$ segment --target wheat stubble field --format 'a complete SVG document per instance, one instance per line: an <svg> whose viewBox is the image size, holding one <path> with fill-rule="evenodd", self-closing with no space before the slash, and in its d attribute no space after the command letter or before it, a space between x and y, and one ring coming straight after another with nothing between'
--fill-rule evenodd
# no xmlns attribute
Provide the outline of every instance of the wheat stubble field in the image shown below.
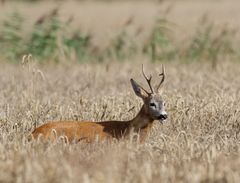
<svg viewBox="0 0 240 183"><path fill-rule="evenodd" d="M141 102L134 94L129 83L129 78L133 77L138 81L145 84L140 72L141 64L137 62L133 64L128 63L124 64L96 65L54 66L43 67L37 66L29 67L2 65L0 75L1 80L0 103L1 109L0 178L1 182L239 182L240 150L239 112L240 89L239 64L222 64L217 70L213 70L208 65L192 64L188 65L166 64L167 74L164 96L170 118L163 124L156 122L153 130L144 144L138 144L128 141L115 142L111 144L104 143L86 144L82 143L74 144L47 144L27 142L26 137L33 128L49 120L73 119L84 120L105 120L115 119L124 120L132 118L139 109ZM160 64L146 64L146 70L156 75ZM36 74L31 73L40 69Z"/></svg>
<svg viewBox="0 0 240 183"><path fill-rule="evenodd" d="M78 63L72 62L37 64L33 56L33 60L24 64L20 64L22 58L18 59L19 64L11 64L1 60L0 65L0 182L81 182L86 183L139 182L146 183L150 182L193 183L236 183L240 182L240 90L240 65L236 60L226 59L219 59L214 69L210 61L182 63L180 61L164 62L167 74L163 94L169 118L162 124L156 121L152 130L144 144L123 140L111 143L106 142L67 144L60 142L56 144L44 144L40 142L28 142L27 137L35 127L51 120L88 120L92 121L117 120L127 120L134 117L142 105L142 101L136 97L130 84L130 77L147 87L147 85L141 74L141 65L144 63L146 73L153 74L154 81L158 82L157 74L161 69L162 62L151 62L142 55L137 55L132 59L121 62L93 63ZM159 11L155 4L143 2L137 5L133 12L134 3L125 2L121 5L112 3L107 6L92 2L79 6L79 12L74 1L62 5L60 11L61 16L70 15L73 11L79 19L74 19L78 27L80 23L82 30L92 30L96 38L96 44L105 44L104 40L110 37L106 33L114 34L131 15L135 15L136 27L145 25L146 31L150 28L154 17L158 15ZM218 2L212 1L194 2L189 0L182 3L176 1L169 15L171 21L176 22L177 26L173 33L181 39L194 29L197 19L207 11L212 19L219 24L223 24L227 22L232 26L238 27L236 20L239 12L236 4L232 4L225 0ZM53 2L35 3L31 5L12 2L1 6L0 19L14 8L25 14L30 19L26 23L26 32L32 20L55 7ZM107 21L98 21L97 16L102 16L101 20ZM43 5L49 3L48 7Z"/></svg>

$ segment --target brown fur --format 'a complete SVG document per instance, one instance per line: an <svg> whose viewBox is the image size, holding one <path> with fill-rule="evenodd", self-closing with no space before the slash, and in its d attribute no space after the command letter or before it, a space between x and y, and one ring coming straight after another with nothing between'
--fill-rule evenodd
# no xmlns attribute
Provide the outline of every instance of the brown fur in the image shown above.
<svg viewBox="0 0 240 183"><path fill-rule="evenodd" d="M98 140L104 140L119 139L123 138L127 136L132 132L139 132L140 137L140 141L143 142L152 126L153 119L147 117L144 111L144 108L142 108L137 116L133 119L129 121L113 121L95 122L73 121L69 121L49 122L35 129L32 133L32 139L43 138L46 142L46 140L55 141L57 137L61 136L66 137L67 141L72 142L77 142L81 141L90 142L90 143Z"/></svg>

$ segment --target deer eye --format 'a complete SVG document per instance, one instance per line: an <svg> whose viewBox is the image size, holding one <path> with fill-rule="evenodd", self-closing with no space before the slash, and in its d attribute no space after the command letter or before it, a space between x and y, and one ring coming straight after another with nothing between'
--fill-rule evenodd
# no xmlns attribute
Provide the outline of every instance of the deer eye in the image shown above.
<svg viewBox="0 0 240 183"><path fill-rule="evenodd" d="M150 106L156 108L156 104L154 103L150 103Z"/></svg>

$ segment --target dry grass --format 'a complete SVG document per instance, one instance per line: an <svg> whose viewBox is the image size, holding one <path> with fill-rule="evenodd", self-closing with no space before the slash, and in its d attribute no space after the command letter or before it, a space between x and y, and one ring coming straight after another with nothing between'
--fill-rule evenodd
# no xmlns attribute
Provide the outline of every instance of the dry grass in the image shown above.
<svg viewBox="0 0 240 183"><path fill-rule="evenodd" d="M122 64L113 63L106 65L82 65L34 66L0 65L0 120L1 129L0 142L0 182L134 182L228 182L240 182L240 111L239 107L240 95L240 70L239 64L226 62L218 66L217 70L212 70L209 65L194 63L190 65L166 64L167 76L164 97L167 104L167 110L170 117L163 125L157 122L145 144L138 144L123 141L110 144L103 143L95 144L55 144L27 143L26 136L33 128L49 120L69 119L94 120L119 119L124 120L131 118L135 115L142 102L134 96L129 81L130 77L134 77L138 81L143 82L140 72L141 62L131 62ZM146 70L156 74L156 68L160 68L159 64L154 65L146 64Z"/></svg>

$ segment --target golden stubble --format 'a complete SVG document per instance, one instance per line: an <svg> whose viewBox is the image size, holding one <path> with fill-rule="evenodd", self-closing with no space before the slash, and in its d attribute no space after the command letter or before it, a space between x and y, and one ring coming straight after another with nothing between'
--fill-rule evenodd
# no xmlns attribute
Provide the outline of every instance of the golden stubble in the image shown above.
<svg viewBox="0 0 240 183"><path fill-rule="evenodd" d="M144 86L146 84L139 71L142 63L136 61L127 63L97 64L41 65L34 64L28 65L14 65L2 64L0 68L0 123L1 127L0 144L0 181L5 182L107 182L113 181L118 182L211 182L239 182L240 178L239 170L240 162L240 123L239 96L240 86L239 64L227 62L219 64L216 70L212 70L211 65L194 63L188 65L173 63L165 64L167 74L163 97L166 102L166 107L169 117L164 124L156 122L149 136L144 144L140 144L130 141L122 141L109 143L101 142L90 144L79 143L70 145L63 143L61 139L55 144L44 144L40 142L27 142L27 136L33 129L47 121L64 120L87 120L91 121L112 120L129 120L138 112L142 102L134 95L129 80L132 76ZM156 75L161 69L161 64L149 64L145 63L146 70Z"/></svg>

